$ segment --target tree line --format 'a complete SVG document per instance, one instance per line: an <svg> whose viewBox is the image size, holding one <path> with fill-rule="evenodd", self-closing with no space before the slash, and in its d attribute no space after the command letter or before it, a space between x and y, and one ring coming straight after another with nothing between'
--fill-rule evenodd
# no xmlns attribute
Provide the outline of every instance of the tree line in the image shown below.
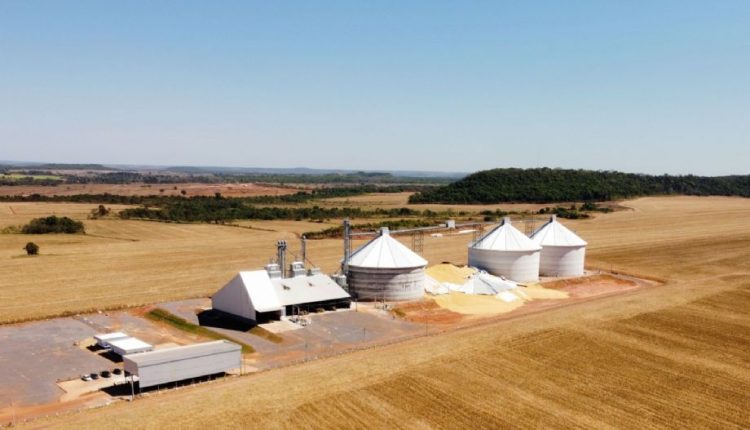
<svg viewBox="0 0 750 430"><path fill-rule="evenodd" d="M543 203L573 201L602 201L643 196L676 194L706 196L710 195L750 197L750 175L742 175L715 177L631 174L622 172L542 168L526 169L508 168L482 171L473 174L451 184L415 193L409 198L409 203L482 204L492 204L506 202L524 202Z"/></svg>
<svg viewBox="0 0 750 430"><path fill-rule="evenodd" d="M423 211L404 208L366 210L359 208L343 207L326 208L317 206L307 207L258 207L240 199L191 198L170 202L158 207L143 206L136 208L123 209L120 213L120 217L124 219L145 219L174 222L196 222L219 223L235 220L301 220L305 219L318 220L337 218L390 217L406 217L426 216L437 217L439 213L432 211Z"/></svg>
<svg viewBox="0 0 750 430"><path fill-rule="evenodd" d="M51 196L37 194L9 196L0 196L0 201L45 202L95 203L99 204L148 205L162 205L187 200L221 199L242 201L251 204L300 204L322 199L348 197L371 193L391 193L425 191L429 186L411 185L355 185L343 187L323 187L314 189L310 191L301 191L292 194L275 196L271 195L244 197L235 197L227 198L218 193L213 196L152 195L142 196L135 195L131 196L106 193L98 194L57 195Z"/></svg>

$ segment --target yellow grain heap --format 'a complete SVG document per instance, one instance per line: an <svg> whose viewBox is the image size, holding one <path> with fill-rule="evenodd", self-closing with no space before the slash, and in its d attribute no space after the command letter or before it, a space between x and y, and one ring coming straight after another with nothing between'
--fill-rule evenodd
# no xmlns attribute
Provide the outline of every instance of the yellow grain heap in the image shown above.
<svg viewBox="0 0 750 430"><path fill-rule="evenodd" d="M446 282L460 285L465 283L468 277L476 272L475 268L467 267L460 267L447 263L442 263L430 267L425 270L426 274L437 281L442 283Z"/></svg>

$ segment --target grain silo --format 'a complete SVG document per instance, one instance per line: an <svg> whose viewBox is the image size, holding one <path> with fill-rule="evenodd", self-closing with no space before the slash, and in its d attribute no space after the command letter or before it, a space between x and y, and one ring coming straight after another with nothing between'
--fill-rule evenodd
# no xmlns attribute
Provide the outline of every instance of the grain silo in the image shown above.
<svg viewBox="0 0 750 430"><path fill-rule="evenodd" d="M350 293L359 300L371 300L394 301L412 300L421 298L424 293L425 275L424 271L427 261L390 236L388 228L382 228L379 236L362 246L351 255L348 261L348 273L347 280Z"/></svg>
<svg viewBox="0 0 750 430"><path fill-rule="evenodd" d="M540 262L540 273L545 276L581 276L584 272L585 252L587 243L573 232L557 221L556 216L552 215L549 221L531 235L532 241L542 247Z"/></svg>
<svg viewBox="0 0 750 430"><path fill-rule="evenodd" d="M538 280L540 255L541 247L533 242L527 236L511 225L510 217L505 217L501 224L479 239L469 245L468 255L469 265L486 271L494 275L501 276L517 282L529 282Z"/></svg>

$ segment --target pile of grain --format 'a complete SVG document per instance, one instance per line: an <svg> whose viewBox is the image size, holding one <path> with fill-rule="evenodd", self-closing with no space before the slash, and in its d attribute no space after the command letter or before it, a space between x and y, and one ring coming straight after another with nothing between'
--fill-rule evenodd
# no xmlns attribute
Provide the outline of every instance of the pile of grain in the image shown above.
<svg viewBox="0 0 750 430"><path fill-rule="evenodd" d="M461 285L465 283L468 277L477 272L476 269L469 267L459 267L452 264L443 263L426 268L426 274L441 283L449 283Z"/></svg>

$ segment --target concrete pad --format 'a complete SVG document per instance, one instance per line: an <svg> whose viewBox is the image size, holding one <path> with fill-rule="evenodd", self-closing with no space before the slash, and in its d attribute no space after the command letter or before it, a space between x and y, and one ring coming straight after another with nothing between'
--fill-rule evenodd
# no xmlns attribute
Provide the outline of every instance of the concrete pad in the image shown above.
<svg viewBox="0 0 750 430"><path fill-rule="evenodd" d="M80 378L72 380L59 382L57 385L66 392L60 397L60 402L65 402L75 400L81 397L82 395L94 392L119 384L128 383L128 381L123 374L119 375L113 375L109 378L104 378L100 377L99 379L90 381L85 381Z"/></svg>

